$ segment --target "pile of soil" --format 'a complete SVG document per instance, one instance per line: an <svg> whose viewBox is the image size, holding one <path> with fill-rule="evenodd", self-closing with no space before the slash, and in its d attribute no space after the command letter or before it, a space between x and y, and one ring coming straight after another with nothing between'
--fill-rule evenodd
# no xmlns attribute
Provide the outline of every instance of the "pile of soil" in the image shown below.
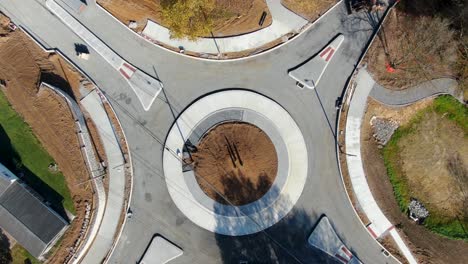
<svg viewBox="0 0 468 264"><path fill-rule="evenodd" d="M226 123L216 126L206 133L197 146L197 150L192 154L194 169L197 181L203 191L211 198L223 204L244 205L255 201L262 197L270 188L275 179L277 174L278 160L275 148L268 136L260 129L253 125L245 123Z"/></svg>
<svg viewBox="0 0 468 264"><path fill-rule="evenodd" d="M379 206L390 221L395 224L408 243L411 249L420 263L465 263L468 258L468 244L463 241L452 240L433 233L426 229L424 226L418 225L407 217L400 209L394 196L393 189L386 172L386 168L378 145L372 137L373 131L370 125L370 119L374 116L395 120L402 125L406 124L413 117L415 113L431 104L432 99L428 99L406 107L397 109L384 106L371 99L370 98L368 105L367 111L363 120L363 124L361 132L362 142L361 154L367 179L373 195ZM433 152L423 148L418 152L426 154L428 161L415 159L406 159L407 167L414 163L415 168L424 164L428 169L436 167L440 167L441 164L436 162L430 158ZM428 195L444 195L445 191L441 184L433 181L431 190L425 190ZM427 140L434 136L428 129ZM395 248L389 247L389 251L399 251ZM449 204L445 204L447 209L453 206ZM417 175L425 176L424 171ZM442 176L440 180L448 179Z"/></svg>
<svg viewBox="0 0 468 264"><path fill-rule="evenodd" d="M215 27L213 33L216 36L227 36L243 34L255 31L270 25L272 21L271 16L268 10L265 0L253 0L249 1L241 0L217 0L214 13L219 15L213 18ZM137 32L142 31L148 19L158 23L164 26L164 21L162 21L161 8L161 0L98 0L97 2L118 19L127 25L132 20L138 22ZM267 16L262 26L259 26L259 21L263 11L267 12Z"/></svg>
<svg viewBox="0 0 468 264"><path fill-rule="evenodd" d="M61 88L74 97L74 90L79 95L79 82L83 77L69 65L56 55L51 55L44 52L22 32L18 30L6 34L0 37L0 78L6 82L6 88L2 89L11 105L24 119L31 127L34 133L47 151L57 163L65 178L73 199L76 211L76 215L60 244L60 248L54 254L48 263L62 263L68 253L67 248L72 247L79 234L84 218L86 201L91 203L93 199L92 192L92 186L86 182L89 177L81 151L73 116L65 100L48 89L39 89L38 85L41 80Z"/></svg>

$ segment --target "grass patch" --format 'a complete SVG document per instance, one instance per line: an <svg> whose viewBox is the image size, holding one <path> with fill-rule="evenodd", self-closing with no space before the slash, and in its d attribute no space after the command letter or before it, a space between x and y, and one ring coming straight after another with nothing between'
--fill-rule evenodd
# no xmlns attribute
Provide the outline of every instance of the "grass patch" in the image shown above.
<svg viewBox="0 0 468 264"><path fill-rule="evenodd" d="M42 146L29 127L18 114L12 108L4 94L0 91L0 162L15 173L22 172L24 175L23 180L46 199L59 214L64 215L63 208L75 214L75 210L71 196L63 174L60 172L51 172L48 168L49 164L56 163L53 159Z"/></svg>
<svg viewBox="0 0 468 264"><path fill-rule="evenodd" d="M418 127L429 112L433 112L454 122L464 131L464 139L468 134L468 108L450 96L440 96L434 100L432 105L418 112L408 124L397 129L392 137L385 147L381 151L387 171L387 174L392 184L395 197L402 212L407 213L407 207L410 201L412 191L408 186L408 178L403 169L403 162L411 162L402 160L401 155L403 150L399 143L402 139L415 133L419 133ZM468 219L465 217L448 217L439 213L430 210L430 215L423 224L431 231L450 238L468 240Z"/></svg>
<svg viewBox="0 0 468 264"><path fill-rule="evenodd" d="M42 263L33 256L26 250L21 246L19 244L15 244L11 250L11 254L12 258L13 259L12 264L23 264L27 263L34 264L38 264Z"/></svg>
<svg viewBox="0 0 468 264"><path fill-rule="evenodd" d="M434 102L434 109L437 113L445 115L451 120L455 121L464 131L466 136L468 133L468 108L459 102L451 96L445 95L437 98Z"/></svg>

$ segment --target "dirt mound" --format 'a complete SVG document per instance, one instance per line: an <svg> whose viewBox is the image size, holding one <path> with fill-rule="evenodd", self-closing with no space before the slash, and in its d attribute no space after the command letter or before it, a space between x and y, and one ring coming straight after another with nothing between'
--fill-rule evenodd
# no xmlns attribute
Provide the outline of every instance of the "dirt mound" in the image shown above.
<svg viewBox="0 0 468 264"><path fill-rule="evenodd" d="M269 190L276 177L277 173L278 161L275 148L268 136L260 129L253 125L245 123L226 123L217 126L210 130L201 140L197 147L197 151L192 154L194 165L196 178L200 186L205 193L212 198L221 203L226 204L242 205L250 203L259 199ZM228 199L229 203L223 198L224 197Z"/></svg>

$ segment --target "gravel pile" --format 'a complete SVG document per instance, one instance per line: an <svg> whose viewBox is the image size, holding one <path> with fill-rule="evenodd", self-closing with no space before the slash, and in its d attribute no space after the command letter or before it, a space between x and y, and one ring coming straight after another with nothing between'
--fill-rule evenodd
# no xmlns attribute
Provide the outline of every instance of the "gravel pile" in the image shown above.
<svg viewBox="0 0 468 264"><path fill-rule="evenodd" d="M397 122L387 119L380 118L373 116L370 121L370 123L373 129L373 136L379 145L386 145L395 131L399 126Z"/></svg>
<svg viewBox="0 0 468 264"><path fill-rule="evenodd" d="M410 204L409 202L408 208L410 215L414 220L418 220L419 221L423 220L429 216L429 213L422 203L417 200L413 198L412 197Z"/></svg>

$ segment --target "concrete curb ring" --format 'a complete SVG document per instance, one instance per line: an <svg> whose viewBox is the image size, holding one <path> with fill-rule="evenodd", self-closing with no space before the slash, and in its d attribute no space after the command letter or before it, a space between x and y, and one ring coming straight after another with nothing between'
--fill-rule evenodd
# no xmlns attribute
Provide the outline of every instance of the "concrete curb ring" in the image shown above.
<svg viewBox="0 0 468 264"><path fill-rule="evenodd" d="M182 113L169 131L163 157L163 165L166 182L170 196L180 211L186 215L192 222L205 229L220 234L238 236L256 233L269 227L280 221L294 206L301 195L307 178L308 162L307 151L304 139L299 128L287 111L274 101L268 98L253 92L242 90L229 90L208 95L195 102ZM218 124L232 121L249 123L256 126L265 132L274 144L278 158L278 170L277 175L271 187L266 194L256 201L240 206L222 204L207 196L197 183L193 170L183 169L181 158L185 141L190 140L191 143L196 143L206 131Z"/></svg>

